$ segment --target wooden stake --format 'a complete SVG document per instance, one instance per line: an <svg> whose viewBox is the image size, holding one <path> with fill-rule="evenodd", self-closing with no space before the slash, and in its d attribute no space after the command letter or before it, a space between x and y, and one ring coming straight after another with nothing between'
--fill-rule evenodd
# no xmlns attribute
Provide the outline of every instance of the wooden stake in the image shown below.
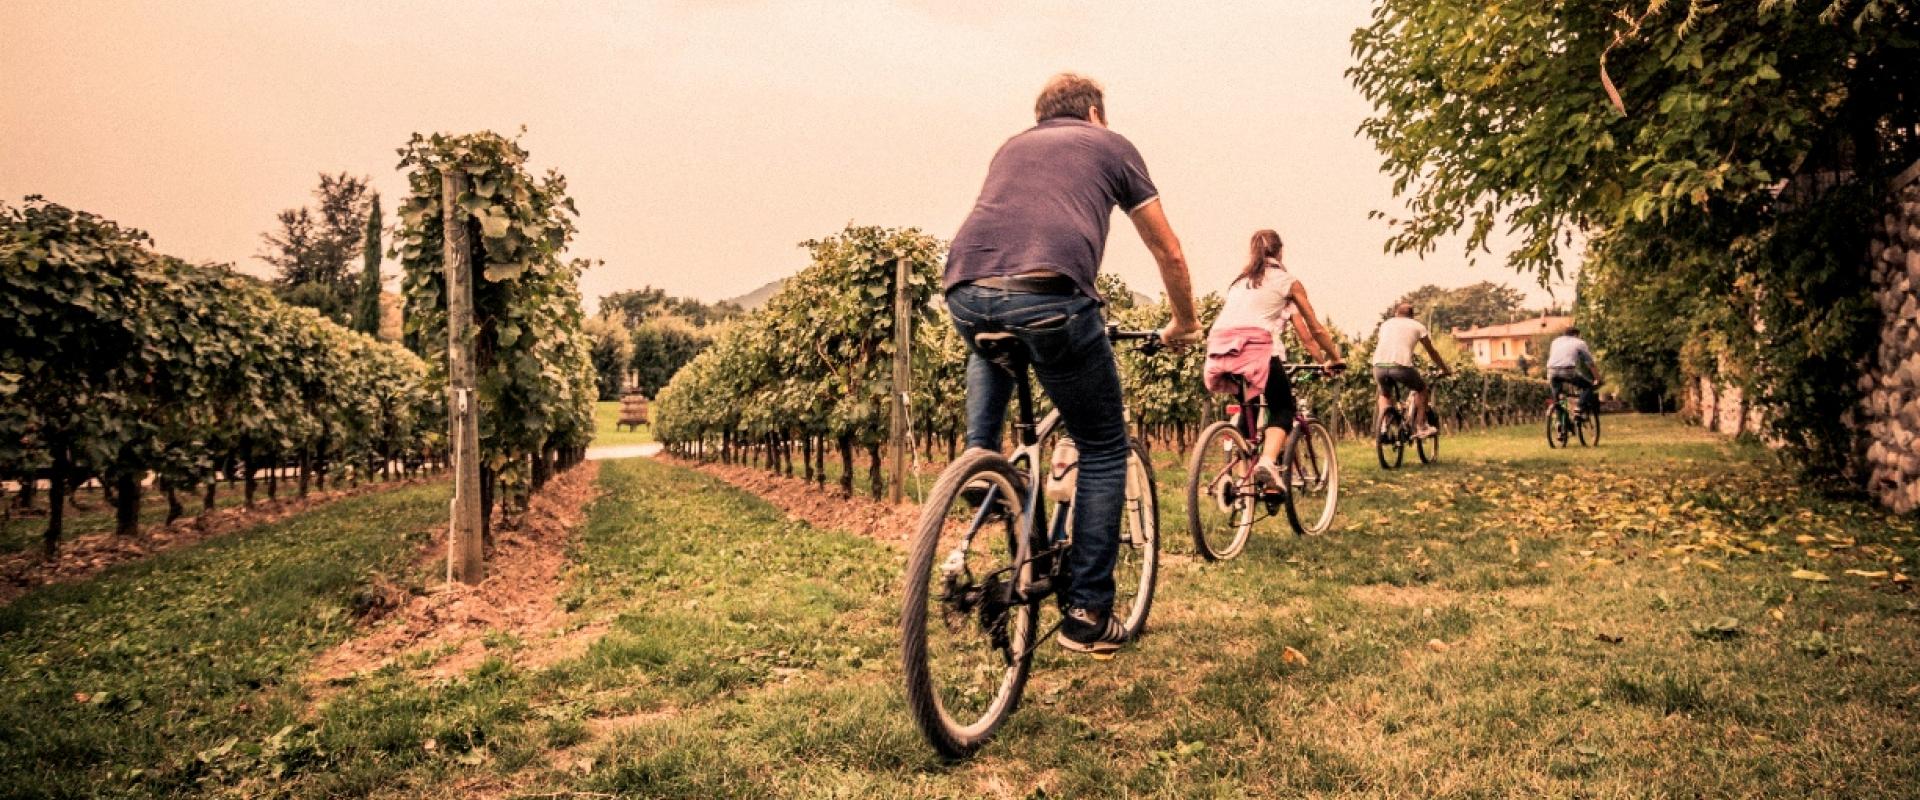
<svg viewBox="0 0 1920 800"><path fill-rule="evenodd" d="M443 253L447 299L449 342L449 416L455 483L449 534L448 580L478 585L485 576L482 524L482 503L475 378L473 291L473 268L465 214L456 202L466 188L467 176L457 169L442 171Z"/></svg>
<svg viewBox="0 0 1920 800"><path fill-rule="evenodd" d="M892 416L890 430L889 498L892 503L901 504L904 494L904 480L908 448L906 399L910 388L911 362L911 325L912 313L910 285L910 267L906 258L896 258L895 282L894 325L895 350L894 355L892 389Z"/></svg>

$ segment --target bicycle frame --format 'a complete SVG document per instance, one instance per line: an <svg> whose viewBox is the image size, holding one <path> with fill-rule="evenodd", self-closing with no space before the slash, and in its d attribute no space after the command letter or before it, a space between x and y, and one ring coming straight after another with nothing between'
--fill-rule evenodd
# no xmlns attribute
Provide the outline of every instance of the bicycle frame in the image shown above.
<svg viewBox="0 0 1920 800"><path fill-rule="evenodd" d="M1011 596L1013 604L1033 603L1044 599L1054 591L1052 579L1063 562L1056 558L1046 576L1032 576L1032 563L1038 560L1066 553L1073 543L1064 519L1057 519L1048 527L1044 499L1042 431L1052 431L1060 422L1057 408L1039 421L1035 420L1030 366L1022 365L1014 374L1016 411L1012 426L1015 443L1007 458L1017 471L1028 476L1027 485L1021 488L1023 505L1028 511L1016 524L1016 546L1012 565L984 576L990 578L1006 571L1015 571ZM990 488L970 526L970 532L949 556L949 562L963 558L991 505L997 488ZM1128 332L1109 326L1108 335L1112 340L1139 339L1146 341L1143 350L1151 354L1160 348L1157 332ZM1123 404L1122 417L1130 423L1130 410ZM1043 551L1036 548L1041 541L1047 545Z"/></svg>

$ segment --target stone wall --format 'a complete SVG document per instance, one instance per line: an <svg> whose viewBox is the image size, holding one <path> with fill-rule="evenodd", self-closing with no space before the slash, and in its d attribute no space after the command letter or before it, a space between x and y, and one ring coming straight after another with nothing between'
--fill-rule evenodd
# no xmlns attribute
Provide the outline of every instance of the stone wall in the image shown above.
<svg viewBox="0 0 1920 800"><path fill-rule="evenodd" d="M1920 163L1916 163L1894 181L1892 206L1877 227L1871 248L1873 293L1884 316L1878 348L1858 382L1865 399L1855 418L1862 426L1867 440L1868 491L1884 504L1904 514L1920 508Z"/></svg>

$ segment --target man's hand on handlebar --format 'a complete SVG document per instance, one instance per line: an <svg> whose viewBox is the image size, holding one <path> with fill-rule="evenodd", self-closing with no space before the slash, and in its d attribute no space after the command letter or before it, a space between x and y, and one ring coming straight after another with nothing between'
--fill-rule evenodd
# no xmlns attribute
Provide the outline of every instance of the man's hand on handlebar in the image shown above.
<svg viewBox="0 0 1920 800"><path fill-rule="evenodd" d="M1160 337L1163 343L1177 351L1183 351L1200 339L1201 330L1197 323L1175 319L1160 331Z"/></svg>
<svg viewBox="0 0 1920 800"><path fill-rule="evenodd" d="M1344 373L1348 367L1343 358L1335 358L1323 362L1323 366L1331 375L1339 375Z"/></svg>

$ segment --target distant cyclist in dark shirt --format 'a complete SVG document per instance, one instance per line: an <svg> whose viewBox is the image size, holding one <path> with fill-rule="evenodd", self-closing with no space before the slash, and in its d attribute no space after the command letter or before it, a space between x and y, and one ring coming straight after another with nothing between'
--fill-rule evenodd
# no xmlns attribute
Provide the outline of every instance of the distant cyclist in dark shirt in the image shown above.
<svg viewBox="0 0 1920 800"><path fill-rule="evenodd" d="M1114 207L1125 210L1158 265L1174 317L1161 336L1172 345L1190 342L1199 332L1186 262L1138 151L1125 138L1107 129L1107 108L1100 84L1075 74L1052 77L1036 100L1036 125L1005 142L994 156L980 197L952 242L944 277L946 299L957 329L970 346L978 332L1010 332L1025 346L1035 376L1056 407L1080 455L1073 520L1074 544L1065 564L1071 582L1060 595L1065 616L1057 641L1070 650L1093 653L1112 652L1124 641L1125 627L1110 618L1128 445L1120 383L1095 284ZM968 446L998 450L1013 380L973 352L967 367Z"/></svg>

